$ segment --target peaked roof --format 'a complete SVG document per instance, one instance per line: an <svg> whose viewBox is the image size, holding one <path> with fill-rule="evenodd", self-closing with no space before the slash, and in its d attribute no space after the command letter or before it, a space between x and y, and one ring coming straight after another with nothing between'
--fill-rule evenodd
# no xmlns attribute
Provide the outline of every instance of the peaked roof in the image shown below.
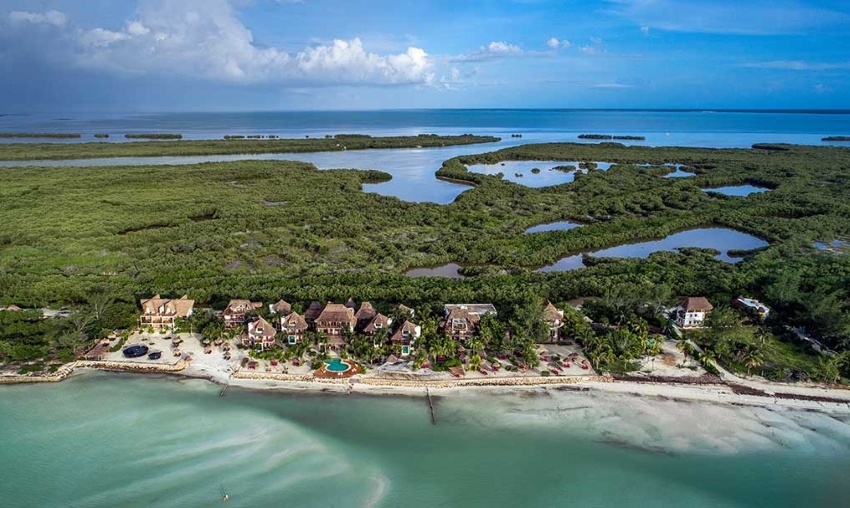
<svg viewBox="0 0 850 508"><path fill-rule="evenodd" d="M282 312L288 314L292 311L291 304L282 299L277 302L270 307L274 312L278 312L278 313Z"/></svg>
<svg viewBox="0 0 850 508"><path fill-rule="evenodd" d="M411 322L406 320L394 333L391 338L394 341L401 341L405 339L404 332L408 332L408 339L412 338L416 338L416 325Z"/></svg>
<svg viewBox="0 0 850 508"><path fill-rule="evenodd" d="M333 323L347 323L352 324L356 322L353 309L341 304L335 304L329 302L322 310L321 312L315 320L316 322Z"/></svg>
<svg viewBox="0 0 850 508"><path fill-rule="evenodd" d="M356 303L353 298L350 298L346 301L345 306L346 307L353 309L356 307Z"/></svg>
<svg viewBox="0 0 850 508"><path fill-rule="evenodd" d="M358 322L370 320L378 313L374 308L370 302L363 302L355 314L355 318L356 318Z"/></svg>
<svg viewBox="0 0 850 508"><path fill-rule="evenodd" d="M20 307L14 304L10 304L6 309L8 311L16 312L22 310Z"/></svg>
<svg viewBox="0 0 850 508"><path fill-rule="evenodd" d="M563 312L558 309L548 300L544 303L543 310L543 316L545 320L550 321L558 320L563 318Z"/></svg>
<svg viewBox="0 0 850 508"><path fill-rule="evenodd" d="M460 306L456 306L449 309L447 314L446 321L449 322L455 319L464 319L473 324L477 324L480 320L480 315L471 312L467 309Z"/></svg>
<svg viewBox="0 0 850 508"><path fill-rule="evenodd" d="M689 297L684 299L680 305L684 310L689 311L711 311L713 307L708 300L704 297Z"/></svg>
<svg viewBox="0 0 850 508"><path fill-rule="evenodd" d="M274 337L276 332L273 326L261 317L257 317L259 318L249 324L250 330L258 331L265 337Z"/></svg>
<svg viewBox="0 0 850 508"><path fill-rule="evenodd" d="M372 334L376 333L380 328L387 329L389 326L389 318L382 314L378 313L370 320L368 324L364 327L363 332L368 334Z"/></svg>
<svg viewBox="0 0 850 508"><path fill-rule="evenodd" d="M232 299L225 310L225 312L232 312L241 310L256 309L262 307L262 302L252 302L246 299Z"/></svg>
<svg viewBox="0 0 850 508"><path fill-rule="evenodd" d="M393 309L397 311L406 313L412 316L414 315L414 311L412 308L408 307L403 304L399 304Z"/></svg>
<svg viewBox="0 0 850 508"><path fill-rule="evenodd" d="M304 318L310 320L315 320L319 315L322 311L323 308L320 302L314 301L310 303L308 308L304 314Z"/></svg>
<svg viewBox="0 0 850 508"><path fill-rule="evenodd" d="M187 317L191 312L194 306L195 301L190 299L185 295L178 299L163 299L158 294L149 299L142 299L140 303L145 313L149 310L156 314L160 313L161 308L163 313L169 310L177 317Z"/></svg>
<svg viewBox="0 0 850 508"><path fill-rule="evenodd" d="M297 329L302 331L307 329L308 325L306 321L302 316L295 312L292 312L285 317L282 321L283 326L288 327L292 327L293 325Z"/></svg>

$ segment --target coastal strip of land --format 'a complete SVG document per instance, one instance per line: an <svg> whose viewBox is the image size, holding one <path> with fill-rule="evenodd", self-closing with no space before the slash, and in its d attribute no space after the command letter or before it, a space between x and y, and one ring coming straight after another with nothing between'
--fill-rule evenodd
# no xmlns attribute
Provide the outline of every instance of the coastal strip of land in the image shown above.
<svg viewBox="0 0 850 508"><path fill-rule="evenodd" d="M349 150L440 147L499 142L499 137L467 134L452 136L442 136L434 134L424 134L413 136L374 137L366 135L341 135L321 138L287 139L251 139L152 141L142 141L127 143L10 143L0 145L0 161L79 159L123 157L152 157L292 153L325 152Z"/></svg>
<svg viewBox="0 0 850 508"><path fill-rule="evenodd" d="M495 394L540 389L611 392L637 397L649 397L680 401L762 407L776 407L832 413L850 413L850 391L825 387L788 385L785 392L762 391L759 385L743 385L721 381L714 383L692 383L687 380L629 379L616 379L607 375L586 375L549 377L537 376L494 378L455 379L443 377L416 379L396 379L370 375L344 379L322 379L313 376L238 370L234 372L215 361L179 361L172 364L147 364L128 362L79 360L65 365L52 374L0 377L0 385L61 382L77 371L98 370L144 374L175 374L185 378L203 379L217 384L255 390L285 390L333 392L344 394L353 392L376 395L397 395L420 396L425 389L435 390L435 395L444 395L471 390L484 390ZM774 390L783 389L778 384L772 383Z"/></svg>

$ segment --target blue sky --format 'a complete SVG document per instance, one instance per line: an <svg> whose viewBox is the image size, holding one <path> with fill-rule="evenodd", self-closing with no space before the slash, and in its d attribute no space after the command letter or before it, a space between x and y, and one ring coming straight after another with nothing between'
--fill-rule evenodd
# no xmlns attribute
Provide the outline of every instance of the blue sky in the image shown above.
<svg viewBox="0 0 850 508"><path fill-rule="evenodd" d="M431 108L850 108L850 2L787 0L607 0L592 2L561 0L467 1L299 0L4 0L0 9L0 112L107 111L152 111Z"/></svg>

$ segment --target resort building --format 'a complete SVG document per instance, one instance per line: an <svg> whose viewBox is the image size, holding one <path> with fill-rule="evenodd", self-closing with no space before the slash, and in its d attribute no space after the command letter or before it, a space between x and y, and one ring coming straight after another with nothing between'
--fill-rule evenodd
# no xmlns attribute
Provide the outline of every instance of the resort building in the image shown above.
<svg viewBox="0 0 850 508"><path fill-rule="evenodd" d="M491 304L447 304L444 306L446 318L443 327L444 333L456 340L464 340L474 335L481 317L488 314L496 314L496 308Z"/></svg>
<svg viewBox="0 0 850 508"><path fill-rule="evenodd" d="M346 307L352 309L352 310L356 308L357 306L355 300L352 298L350 298L346 301L345 306Z"/></svg>
<svg viewBox="0 0 850 508"><path fill-rule="evenodd" d="M556 308L548 299L544 304L543 309L543 317L549 328L549 339L552 341L556 341L560 339L560 330L563 325L564 311Z"/></svg>
<svg viewBox="0 0 850 508"><path fill-rule="evenodd" d="M258 318L249 322L247 332L243 337L242 342L244 346L255 346L259 345L264 349L272 348L275 344L275 339L276 331L270 323L261 317L256 317Z"/></svg>
<svg viewBox="0 0 850 508"><path fill-rule="evenodd" d="M355 314L356 324L356 330L360 331L367 325L371 322L371 321L377 314L377 312L371 304L370 302L363 302Z"/></svg>
<svg viewBox="0 0 850 508"><path fill-rule="evenodd" d="M142 313L140 317L140 324L141 328L152 327L157 330L173 330L175 326L175 322L177 318L185 319L191 316L194 308L194 300L190 300L186 295L178 299L164 299L156 294L153 298L141 300Z"/></svg>
<svg viewBox="0 0 850 508"><path fill-rule="evenodd" d="M344 330L347 329L354 330L357 321L356 320L354 310L344 305L331 303L329 302L321 311L315 320L315 326L317 331L326 335L330 338L335 337L341 337Z"/></svg>
<svg viewBox="0 0 850 508"><path fill-rule="evenodd" d="M304 339L304 335L308 329L308 325L305 319L297 313L294 312L280 317L280 329L286 336L285 340L288 345L294 345L303 342Z"/></svg>
<svg viewBox="0 0 850 508"><path fill-rule="evenodd" d="M376 314L362 330L362 333L368 337L373 338L373 343L377 346L381 344L374 343L374 339L381 330L387 330L389 333L390 325L392 324L393 320L382 314Z"/></svg>
<svg viewBox="0 0 850 508"><path fill-rule="evenodd" d="M688 297L675 309L674 320L675 324L682 328L697 328L703 326L706 318L714 308L707 299L703 297Z"/></svg>
<svg viewBox="0 0 850 508"><path fill-rule="evenodd" d="M410 316L411 317L415 317L415 310L402 304L398 304L393 310L395 314L405 314Z"/></svg>
<svg viewBox="0 0 850 508"><path fill-rule="evenodd" d="M739 296L732 301L732 305L733 307L746 310L752 314L756 315L763 322L768 316L771 310L766 305L757 300L743 297L744 296Z"/></svg>
<svg viewBox="0 0 850 508"><path fill-rule="evenodd" d="M313 324L317 317L322 313L323 307L320 302L316 301L312 301L305 312L303 317L307 320L308 324Z"/></svg>
<svg viewBox="0 0 850 508"><path fill-rule="evenodd" d="M262 307L262 302L252 302L248 300L236 299L230 301L227 307L222 314L226 329L233 329L244 325L250 313Z"/></svg>
<svg viewBox="0 0 850 508"><path fill-rule="evenodd" d="M412 352L415 341L421 336L421 327L409 321L405 321L393 334L391 337L391 342L396 348L400 348L400 353L402 357L409 356Z"/></svg>
<svg viewBox="0 0 850 508"><path fill-rule="evenodd" d="M277 302L269 305L269 311L274 314L285 316L291 313L292 309L291 304L282 299Z"/></svg>

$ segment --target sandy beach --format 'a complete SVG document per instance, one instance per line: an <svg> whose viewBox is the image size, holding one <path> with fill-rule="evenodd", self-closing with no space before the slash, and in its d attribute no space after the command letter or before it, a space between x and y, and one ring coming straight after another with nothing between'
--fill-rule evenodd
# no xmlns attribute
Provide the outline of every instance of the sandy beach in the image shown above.
<svg viewBox="0 0 850 508"><path fill-rule="evenodd" d="M425 396L426 390L434 397L452 397L482 394L550 393L569 392L581 394L606 393L625 397L712 404L796 409L834 414L850 414L850 390L813 385L774 383L751 378L745 379L723 372L724 380L708 384L695 384L689 381L704 375L705 371L696 367L682 368L687 360L672 345L666 345L660 357L644 359L645 374L662 377L665 382L655 382L634 377L627 380L617 380L575 367L565 375L544 377L534 372L519 374L502 371L485 376L477 372L469 372L464 378L456 379L445 373L405 374L377 369L348 378L336 379L315 379L307 366L273 366L264 362L255 370L242 368L243 351L231 349L232 359L226 360L220 347L205 355L203 345L194 337L185 336L179 345L180 355L171 354L171 337L155 336L133 336L127 344L140 343L164 352L160 360L124 358L120 351L107 354L101 361L80 361L64 366L51 376L45 377L0 376L0 383L59 381L70 375L77 375L89 369L158 373L204 379L221 385L257 390L313 391L349 394ZM558 349L558 353L566 355L570 350ZM742 394L741 386L749 390Z"/></svg>

